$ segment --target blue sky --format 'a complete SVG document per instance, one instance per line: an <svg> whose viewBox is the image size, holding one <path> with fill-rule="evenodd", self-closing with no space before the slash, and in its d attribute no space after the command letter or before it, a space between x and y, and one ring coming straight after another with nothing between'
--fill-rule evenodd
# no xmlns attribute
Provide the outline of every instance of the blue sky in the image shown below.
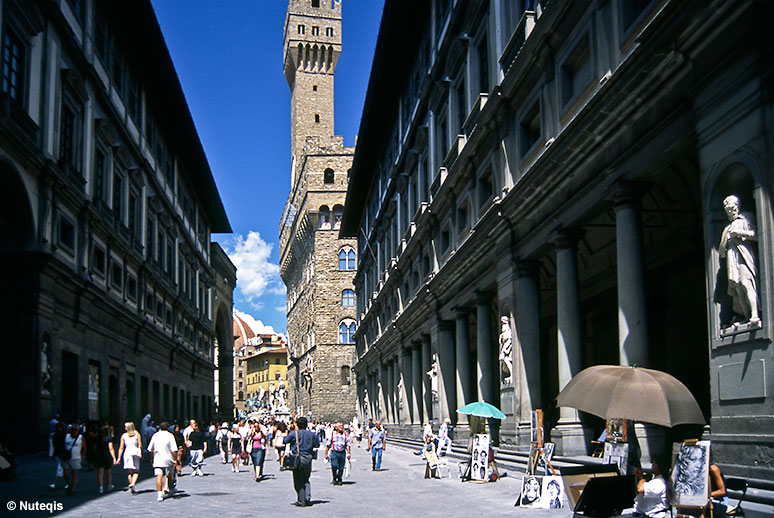
<svg viewBox="0 0 774 518"><path fill-rule="evenodd" d="M239 268L234 307L279 332L286 332L285 291L278 270L278 240L279 222L290 188L290 92L282 72L283 25L287 6L287 0L151 0L173 60L234 232L230 235L213 235ZM336 69L335 90L335 134L344 135L345 145L355 145L384 0L343 0L343 50Z"/></svg>

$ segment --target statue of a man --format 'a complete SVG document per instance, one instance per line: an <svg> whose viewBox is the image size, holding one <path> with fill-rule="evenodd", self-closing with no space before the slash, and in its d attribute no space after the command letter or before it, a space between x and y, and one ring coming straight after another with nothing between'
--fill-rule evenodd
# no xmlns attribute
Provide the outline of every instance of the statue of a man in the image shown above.
<svg viewBox="0 0 774 518"><path fill-rule="evenodd" d="M752 243L757 241L755 229L746 216L741 213L739 200L737 196L731 195L724 199L723 206L730 222L723 230L719 248L720 257L726 259L728 282L728 293L732 299L735 324L744 323L758 324L760 320L758 310L757 279L757 270L755 262L755 253Z"/></svg>
<svg viewBox="0 0 774 518"><path fill-rule="evenodd" d="M501 363L501 368L504 377L503 381L509 384L512 380L512 333L508 316L501 316L501 330L499 338L499 360Z"/></svg>

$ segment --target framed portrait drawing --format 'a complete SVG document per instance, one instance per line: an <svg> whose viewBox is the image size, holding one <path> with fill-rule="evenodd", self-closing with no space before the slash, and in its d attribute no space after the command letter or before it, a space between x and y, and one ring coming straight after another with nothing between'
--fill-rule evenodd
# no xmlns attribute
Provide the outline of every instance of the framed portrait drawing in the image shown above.
<svg viewBox="0 0 774 518"><path fill-rule="evenodd" d="M675 446L676 451L671 480L672 486L672 494L671 505L678 507L703 507L707 504L709 497L709 469L710 441L699 441L695 442L686 442Z"/></svg>
<svg viewBox="0 0 774 518"><path fill-rule="evenodd" d="M626 442L627 438L627 426L626 419L606 419L606 442Z"/></svg>
<svg viewBox="0 0 774 518"><path fill-rule="evenodd" d="M522 480L519 501L519 505L523 507L549 509L559 509L567 507L562 478L558 476L543 476L525 475Z"/></svg>
<svg viewBox="0 0 774 518"><path fill-rule="evenodd" d="M525 475L522 480L521 489L519 500L519 506L526 507L539 508L541 507L541 503L543 480L544 477L528 475Z"/></svg>

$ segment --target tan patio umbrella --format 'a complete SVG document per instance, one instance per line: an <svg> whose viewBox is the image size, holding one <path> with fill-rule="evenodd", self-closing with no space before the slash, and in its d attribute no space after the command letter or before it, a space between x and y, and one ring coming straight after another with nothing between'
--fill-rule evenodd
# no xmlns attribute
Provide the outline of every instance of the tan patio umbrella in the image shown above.
<svg viewBox="0 0 774 518"><path fill-rule="evenodd" d="M587 368L576 375L559 394L557 400L559 406L567 406L608 419L616 419L623 418L670 427L682 424L706 424L705 419L693 395L681 382L669 374L655 370L628 366L600 365Z"/></svg>

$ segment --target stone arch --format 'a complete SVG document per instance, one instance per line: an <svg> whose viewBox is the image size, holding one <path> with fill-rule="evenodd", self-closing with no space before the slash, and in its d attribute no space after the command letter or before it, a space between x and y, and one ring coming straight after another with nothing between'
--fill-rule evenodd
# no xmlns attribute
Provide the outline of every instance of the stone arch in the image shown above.
<svg viewBox="0 0 774 518"><path fill-rule="evenodd" d="M218 412L221 417L231 417L233 413L233 352L234 348L233 329L233 323L230 317L232 311L224 304L220 304L217 308L215 314L215 334L216 340L215 351L218 367L218 397L217 404Z"/></svg>
<svg viewBox="0 0 774 518"><path fill-rule="evenodd" d="M3 394L14 396L4 398L5 414L26 423L37 424L40 418L48 419L60 410L52 405L58 391L56 369L52 369L49 394L42 394L41 380L41 342L44 336L36 336L35 323L37 308L37 282L41 261L33 258L37 234L32 203L21 175L11 163L0 159L0 282L6 294L14 294L0 298L0 324L8 344L0 372L0 388ZM0 432L0 441L12 450L23 451L34 449L37 445L21 439L8 429ZM55 368L59 356L52 353L51 336L46 336L49 346L46 360Z"/></svg>

